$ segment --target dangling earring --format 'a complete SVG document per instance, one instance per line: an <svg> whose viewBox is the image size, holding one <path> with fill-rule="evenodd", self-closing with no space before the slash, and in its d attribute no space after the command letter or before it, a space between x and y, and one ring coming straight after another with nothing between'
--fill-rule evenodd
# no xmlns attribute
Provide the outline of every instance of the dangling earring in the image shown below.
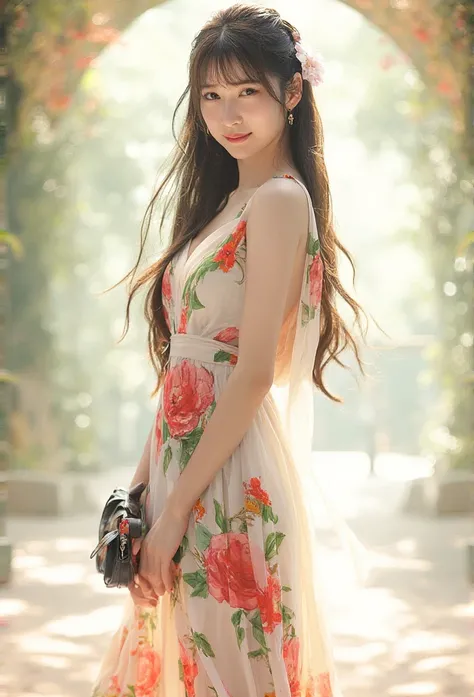
<svg viewBox="0 0 474 697"><path fill-rule="evenodd" d="M294 118L293 114L289 110L287 119L290 126L292 126L294 122Z"/></svg>

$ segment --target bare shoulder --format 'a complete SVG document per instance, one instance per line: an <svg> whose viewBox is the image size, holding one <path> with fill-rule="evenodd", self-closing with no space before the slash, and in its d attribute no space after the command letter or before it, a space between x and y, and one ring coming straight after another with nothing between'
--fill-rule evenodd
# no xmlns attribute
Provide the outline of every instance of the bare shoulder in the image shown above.
<svg viewBox="0 0 474 697"><path fill-rule="evenodd" d="M303 236L306 232L309 220L308 202L306 194L301 185L297 182L290 178L279 177L268 180L254 194L249 222L251 222L252 217L260 223L265 222L272 224L278 223L278 228L291 230L293 235L297 230Z"/></svg>

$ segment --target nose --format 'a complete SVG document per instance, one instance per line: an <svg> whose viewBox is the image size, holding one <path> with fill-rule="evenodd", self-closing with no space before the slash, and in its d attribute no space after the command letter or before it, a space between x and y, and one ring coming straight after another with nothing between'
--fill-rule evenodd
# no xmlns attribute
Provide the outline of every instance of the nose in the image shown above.
<svg viewBox="0 0 474 697"><path fill-rule="evenodd" d="M225 104L225 100L222 100L222 108L221 119L222 123L226 128L230 128L241 123L242 123L242 118L237 107L237 104L232 100Z"/></svg>

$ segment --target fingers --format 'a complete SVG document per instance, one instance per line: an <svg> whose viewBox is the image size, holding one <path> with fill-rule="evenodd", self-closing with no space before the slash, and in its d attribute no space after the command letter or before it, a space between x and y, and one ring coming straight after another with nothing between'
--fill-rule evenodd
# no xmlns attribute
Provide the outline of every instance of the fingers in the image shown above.
<svg viewBox="0 0 474 697"><path fill-rule="evenodd" d="M157 594L151 584L140 574L135 574L134 581L137 587L140 589L140 593L145 597L155 600L157 599Z"/></svg>
<svg viewBox="0 0 474 697"><path fill-rule="evenodd" d="M135 557L137 555L141 548L143 538L134 538L132 541L132 553Z"/></svg>
<svg viewBox="0 0 474 697"><path fill-rule="evenodd" d="M139 585L132 582L129 586L129 589L133 602L137 605L145 607L150 607L148 606L156 607L158 602L158 598L156 597L146 596Z"/></svg>

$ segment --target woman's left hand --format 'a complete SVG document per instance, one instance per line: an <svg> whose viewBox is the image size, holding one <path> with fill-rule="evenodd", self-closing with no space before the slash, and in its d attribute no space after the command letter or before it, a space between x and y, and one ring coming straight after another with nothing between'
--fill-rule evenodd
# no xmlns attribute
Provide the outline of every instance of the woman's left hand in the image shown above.
<svg viewBox="0 0 474 697"><path fill-rule="evenodd" d="M173 580L174 563L172 559L182 541L187 529L189 521L189 515L184 515L169 509L165 508L143 540L140 551L140 561L139 576L149 583L157 595L161 596L167 591L171 591L173 586Z"/></svg>

